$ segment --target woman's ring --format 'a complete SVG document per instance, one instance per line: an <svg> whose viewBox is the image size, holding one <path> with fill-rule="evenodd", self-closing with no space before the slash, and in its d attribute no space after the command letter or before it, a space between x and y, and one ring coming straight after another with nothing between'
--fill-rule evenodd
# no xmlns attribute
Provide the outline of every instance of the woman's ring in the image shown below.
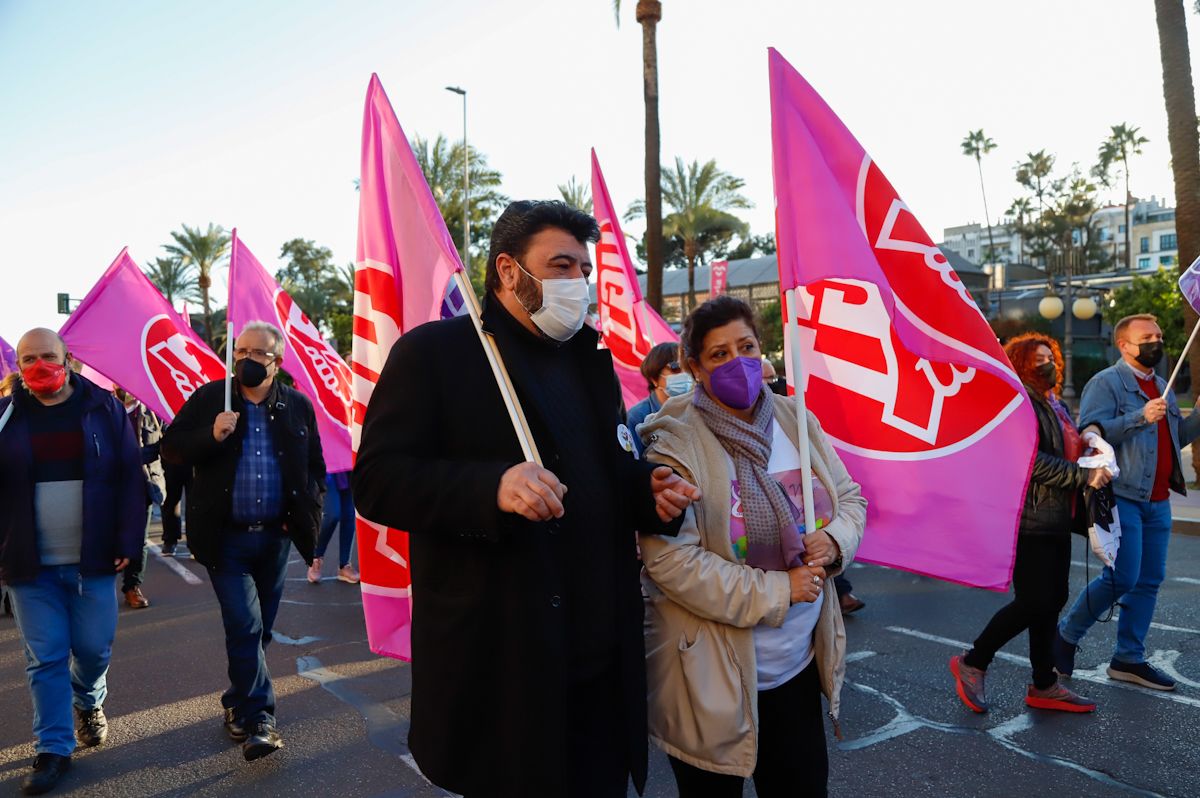
<svg viewBox="0 0 1200 798"><path fill-rule="evenodd" d="M820 584L821 581L819 577L813 574L812 579L812 580L814 584Z"/></svg>

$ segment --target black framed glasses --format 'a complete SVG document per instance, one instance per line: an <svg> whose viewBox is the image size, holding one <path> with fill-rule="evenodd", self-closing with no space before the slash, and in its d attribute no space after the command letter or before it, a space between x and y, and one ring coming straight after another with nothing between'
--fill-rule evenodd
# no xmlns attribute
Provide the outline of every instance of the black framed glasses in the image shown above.
<svg viewBox="0 0 1200 798"><path fill-rule="evenodd" d="M260 349L251 349L239 347L234 349L234 357L239 360L247 357L251 357L256 360L264 360L268 362L273 361L276 357L275 353Z"/></svg>

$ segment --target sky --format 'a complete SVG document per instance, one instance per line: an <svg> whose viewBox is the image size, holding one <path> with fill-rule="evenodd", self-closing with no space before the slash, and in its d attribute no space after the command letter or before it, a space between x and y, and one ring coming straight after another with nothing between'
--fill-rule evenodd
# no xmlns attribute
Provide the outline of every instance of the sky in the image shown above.
<svg viewBox="0 0 1200 798"><path fill-rule="evenodd" d="M460 0L120 2L0 0L0 335L11 341L33 325L60 327L55 294L83 297L124 245L140 265L159 257L172 229L214 223L233 228L269 269L278 268L281 243L299 236L330 248L340 264L354 259L362 108L370 73L378 72L407 135L461 137L462 101L443 87L458 85L468 90L468 138L504 176L502 191L513 198L551 198L572 175L587 182L590 147L596 149L615 203L622 208L644 192L641 32L634 18L635 0L625 0L618 28L610 0ZM1134 194L1173 198L1153 4L1147 0L1092 0L1089 4L1011 0L999 6L948 0L829 2L825 0L665 0L658 35L662 159L708 160L746 181L744 193L756 206L742 215L757 235L774 231L766 50L773 45L819 90L885 172L936 242L945 226L984 220L976 163L961 154L960 141L969 130L982 127L999 145L982 164L993 220L1019 194L1012 168L1028 151L1048 149L1065 170L1073 161L1089 168L1111 124L1136 124L1150 141L1132 165ZM1200 17L1188 13L1193 60L1200 51ZM213 302L224 305L225 272L217 273Z"/></svg>

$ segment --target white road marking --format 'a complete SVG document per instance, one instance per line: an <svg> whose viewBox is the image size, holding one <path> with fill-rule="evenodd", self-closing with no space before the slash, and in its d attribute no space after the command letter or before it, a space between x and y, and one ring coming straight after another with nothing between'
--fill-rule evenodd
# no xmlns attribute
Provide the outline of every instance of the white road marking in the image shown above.
<svg viewBox="0 0 1200 798"><path fill-rule="evenodd" d="M851 652L846 655L845 660L847 663L860 661L876 655L876 652L872 651L854 651L856 652Z"/></svg>
<svg viewBox="0 0 1200 798"><path fill-rule="evenodd" d="M1192 680L1180 674L1176 668L1175 664L1182 652L1171 650L1156 650L1146 661L1163 672L1180 684L1194 688L1200 688L1200 682Z"/></svg>
<svg viewBox="0 0 1200 798"><path fill-rule="evenodd" d="M164 565L181 577L187 584L196 585L200 585L204 582L190 570L177 561L174 556L163 556L160 545L151 543L148 546L148 550L154 553Z"/></svg>
<svg viewBox="0 0 1200 798"><path fill-rule="evenodd" d="M1103 565L1098 562L1094 563L1086 563L1082 561L1072 560L1070 564L1074 567L1092 569L1098 573L1103 570ZM1189 577L1167 577L1168 580L1193 585L1200 585L1200 579Z"/></svg>
<svg viewBox="0 0 1200 798"><path fill-rule="evenodd" d="M1130 690L1146 696L1154 697L1195 708L1200 708L1200 699L1172 692L1156 691L1140 688L1128 683L1111 679L1106 674L1107 663L1103 663L1090 670L1076 668L1070 678L1094 683L1119 689ZM903 627L889 626L887 630L893 632L963 650L971 648L968 643ZM996 659L1027 666L1027 659L1001 651L996 653Z"/></svg>

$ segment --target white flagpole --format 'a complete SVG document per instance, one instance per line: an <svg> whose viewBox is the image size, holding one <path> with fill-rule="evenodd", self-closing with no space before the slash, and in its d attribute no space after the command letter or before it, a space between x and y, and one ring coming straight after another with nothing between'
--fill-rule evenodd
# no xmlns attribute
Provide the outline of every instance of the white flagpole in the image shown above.
<svg viewBox="0 0 1200 798"><path fill-rule="evenodd" d="M233 323L227 321L227 334L226 363L227 369L225 383L225 412L231 412L231 387L233 360L233 348L234 344L233 329Z"/></svg>
<svg viewBox="0 0 1200 798"><path fill-rule="evenodd" d="M1182 366L1186 360L1187 354L1195 340L1200 329L1200 320L1194 326L1189 338L1182 351L1166 385L1163 395L1165 396L1171 389ZM1200 375L1195 375L1193 379L1200 377ZM1199 381L1196 385L1200 385Z"/></svg>
<svg viewBox="0 0 1200 798"><path fill-rule="evenodd" d="M639 304L641 313L641 317L642 331L652 347L656 346L656 343L652 327L650 326L647 310L647 304L644 297Z"/></svg>
<svg viewBox="0 0 1200 798"><path fill-rule="evenodd" d="M798 440L801 465L803 506L805 533L812 533L816 528L815 508L812 485L812 469L808 430L806 401L804 391L805 383L800 355L800 339L798 326L795 321L797 311L799 307L795 289L788 289L785 293L785 331L790 349L788 368L792 380L798 423Z"/></svg>

